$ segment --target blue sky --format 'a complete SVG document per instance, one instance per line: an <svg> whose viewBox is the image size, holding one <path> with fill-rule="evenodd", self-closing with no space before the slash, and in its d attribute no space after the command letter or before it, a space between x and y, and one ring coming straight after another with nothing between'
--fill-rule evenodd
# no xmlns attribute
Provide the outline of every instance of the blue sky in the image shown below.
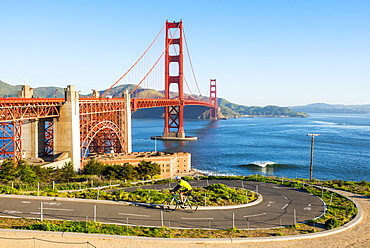
<svg viewBox="0 0 370 248"><path fill-rule="evenodd" d="M0 0L1 11L0 32L0 80L15 85L26 83L33 87L74 85L83 93L89 93L91 89L104 89L109 87L128 69L147 48L166 21L183 21L192 61L202 93L207 94L210 79L217 79L217 95L237 104L263 106L268 105L290 106L321 102L333 104L370 104L370 0L336 0L275 0L181 1L157 1L153 0L117 1L112 0L102 1L72 0L57 1L17 0Z"/></svg>

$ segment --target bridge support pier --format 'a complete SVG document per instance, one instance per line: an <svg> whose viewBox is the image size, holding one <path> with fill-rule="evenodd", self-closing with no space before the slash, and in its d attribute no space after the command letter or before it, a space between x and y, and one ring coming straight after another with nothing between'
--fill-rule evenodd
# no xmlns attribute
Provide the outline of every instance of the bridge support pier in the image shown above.
<svg viewBox="0 0 370 248"><path fill-rule="evenodd" d="M65 91L65 98L66 102L61 106L60 111L60 116L58 121L54 122L54 151L56 154L66 152L70 152L69 157L70 157L76 171L80 171L80 130L79 107L79 94L72 85L68 85Z"/></svg>
<svg viewBox="0 0 370 248"><path fill-rule="evenodd" d="M37 158L44 155L43 153L44 147L44 132L42 127L39 125L43 123L42 119L24 119L21 127L22 131L21 141L22 153L22 159ZM18 98L33 98L33 89L28 85L23 85L20 91L18 91Z"/></svg>
<svg viewBox="0 0 370 248"><path fill-rule="evenodd" d="M43 153L44 149L44 131L41 125L45 122L38 120L40 119L31 119L29 120L24 120L22 128L22 135L23 155L22 153L23 158L36 158L41 157L45 154Z"/></svg>

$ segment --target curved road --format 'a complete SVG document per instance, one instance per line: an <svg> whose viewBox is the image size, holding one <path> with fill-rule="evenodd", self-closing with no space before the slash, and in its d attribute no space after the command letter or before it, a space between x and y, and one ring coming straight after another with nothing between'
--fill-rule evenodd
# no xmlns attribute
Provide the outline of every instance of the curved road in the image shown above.
<svg viewBox="0 0 370 248"><path fill-rule="evenodd" d="M48 197L36 197L14 196L0 195L0 216L8 217L40 218L42 213L43 219L55 219L81 221L96 221L104 223L109 223L150 226L160 226L184 228L217 228L228 229L234 226L239 229L253 229L277 227L287 225L291 225L295 222L303 222L319 216L324 213L325 208L324 204L319 198L304 192L284 186L274 184L246 181L216 180L208 181L192 181L191 184L196 187L214 183L222 183L234 187L243 187L250 190L257 191L263 196L263 201L257 205L242 208L230 209L199 210L194 213L187 213L181 209L171 212L166 212L156 208L148 208L141 206L130 206L120 203L91 200L67 199L56 199ZM141 186L144 188L151 188L155 189L170 188L174 187L175 183L169 184Z"/></svg>

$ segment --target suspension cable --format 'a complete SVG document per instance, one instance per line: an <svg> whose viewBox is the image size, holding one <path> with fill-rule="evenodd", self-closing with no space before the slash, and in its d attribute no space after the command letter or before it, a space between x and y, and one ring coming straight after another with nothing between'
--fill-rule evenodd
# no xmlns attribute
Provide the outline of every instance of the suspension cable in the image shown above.
<svg viewBox="0 0 370 248"><path fill-rule="evenodd" d="M185 33L185 31L183 27L183 32L185 43L186 48L190 64L192 71L192 72L197 88L200 95L201 96L202 96L197 80L195 74L192 62L190 55L190 54L187 43Z"/></svg>
<svg viewBox="0 0 370 248"><path fill-rule="evenodd" d="M171 40L170 38L170 42L167 43L165 48L162 53L152 67L144 77L130 93L130 95L135 91L148 76L152 71L154 68L158 63L162 57L165 53L165 52L168 48L174 38L173 37L175 36L178 29L177 28L174 34L173 33Z"/></svg>
<svg viewBox="0 0 370 248"><path fill-rule="evenodd" d="M190 94L192 95L193 94L189 85L184 74L184 71L183 73L183 78L188 90L189 90ZM174 48L173 48L175 53L177 54L177 50L175 46ZM174 37L175 33L174 35L171 34L172 37ZM183 33L184 35L184 32Z"/></svg>
<svg viewBox="0 0 370 248"><path fill-rule="evenodd" d="M110 88L105 91L102 95L103 96L109 91L119 82L133 69L144 56L149 50L155 42L163 30L165 26L164 24L161 29L153 41L150 45L140 57L128 70L128 71L119 78Z"/></svg>

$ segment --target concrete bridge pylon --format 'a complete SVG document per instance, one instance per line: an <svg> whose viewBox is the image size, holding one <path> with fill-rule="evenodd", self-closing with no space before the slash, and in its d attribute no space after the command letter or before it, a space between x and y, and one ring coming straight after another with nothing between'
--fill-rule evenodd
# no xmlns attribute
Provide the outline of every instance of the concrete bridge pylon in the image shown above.
<svg viewBox="0 0 370 248"><path fill-rule="evenodd" d="M75 86L69 84L65 90L65 100L64 104L60 108L60 117L55 118L54 125L54 153L56 154L66 152L70 153L67 155L70 157L76 171L80 170L80 137L79 98L79 92L75 90Z"/></svg>

